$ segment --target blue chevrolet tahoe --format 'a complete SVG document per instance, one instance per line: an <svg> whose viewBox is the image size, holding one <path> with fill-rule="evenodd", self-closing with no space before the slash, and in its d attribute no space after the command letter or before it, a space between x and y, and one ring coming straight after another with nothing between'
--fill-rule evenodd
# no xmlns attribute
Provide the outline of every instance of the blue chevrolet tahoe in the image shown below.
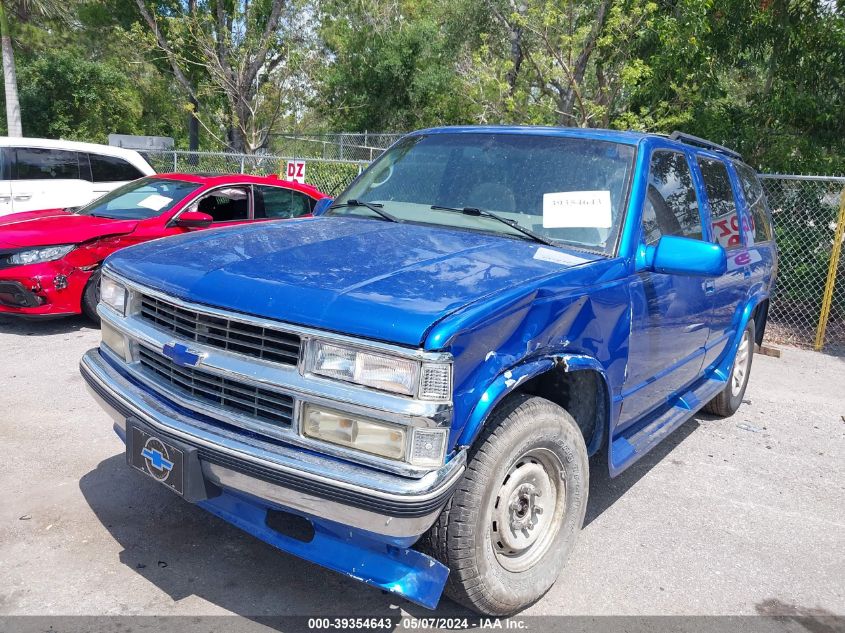
<svg viewBox="0 0 845 633"><path fill-rule="evenodd" d="M511 614L542 597L562 571L584 520L589 488L589 460L615 477L701 409L728 417L741 405L756 343L761 342L778 261L770 216L757 175L731 150L682 133L666 136L595 130L513 127L456 127L413 132L395 143L335 200L322 200L313 218L211 230L129 248L110 257L104 265L101 292L102 344L85 355L80 368L92 394L111 415L130 464L201 507L281 549L432 608L443 593L482 614Z"/></svg>

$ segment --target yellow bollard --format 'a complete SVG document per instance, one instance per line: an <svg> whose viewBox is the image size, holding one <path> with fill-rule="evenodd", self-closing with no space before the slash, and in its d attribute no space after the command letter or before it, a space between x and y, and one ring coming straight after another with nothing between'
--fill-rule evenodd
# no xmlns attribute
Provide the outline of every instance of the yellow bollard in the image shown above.
<svg viewBox="0 0 845 633"><path fill-rule="evenodd" d="M817 352L823 348L826 329L832 303L838 268L839 256L843 246L843 237L845 233L845 188L840 195L840 204L832 251L820 314L814 347Z"/></svg>

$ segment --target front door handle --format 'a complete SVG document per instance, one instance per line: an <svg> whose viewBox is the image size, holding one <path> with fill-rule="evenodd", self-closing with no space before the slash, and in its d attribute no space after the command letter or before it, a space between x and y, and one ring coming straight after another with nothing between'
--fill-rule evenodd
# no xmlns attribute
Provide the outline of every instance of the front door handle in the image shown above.
<svg viewBox="0 0 845 633"><path fill-rule="evenodd" d="M11 200L11 196L1 195L0 196L0 202L9 201Z"/></svg>
<svg viewBox="0 0 845 633"><path fill-rule="evenodd" d="M714 293L716 289L716 285L714 280L709 279L704 282L704 286L705 294L709 295Z"/></svg>

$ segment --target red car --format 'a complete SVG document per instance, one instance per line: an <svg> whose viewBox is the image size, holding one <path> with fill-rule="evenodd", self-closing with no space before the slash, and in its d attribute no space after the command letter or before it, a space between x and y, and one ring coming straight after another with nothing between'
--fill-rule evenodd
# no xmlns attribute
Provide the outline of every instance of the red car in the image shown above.
<svg viewBox="0 0 845 633"><path fill-rule="evenodd" d="M228 226L256 221L292 218L310 215L316 201L326 196L314 187L273 178L242 175L215 175L161 174L140 179L123 186L79 209L57 209L19 213L0 217L0 313L39 317L51 317L83 313L97 321L96 306L99 299L99 266L106 256L121 248L147 241L209 227Z"/></svg>

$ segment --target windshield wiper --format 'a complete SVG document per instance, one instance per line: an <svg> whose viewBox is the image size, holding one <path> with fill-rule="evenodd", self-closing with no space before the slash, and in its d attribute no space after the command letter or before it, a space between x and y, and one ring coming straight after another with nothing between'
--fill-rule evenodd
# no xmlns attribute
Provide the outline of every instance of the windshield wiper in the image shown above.
<svg viewBox="0 0 845 633"><path fill-rule="evenodd" d="M398 218L382 210L383 204L377 203L372 203L365 201L354 199L350 199L343 203L332 204L329 208L329 210L338 208L349 207L362 207L367 208L384 219L393 222L401 222Z"/></svg>
<svg viewBox="0 0 845 633"><path fill-rule="evenodd" d="M558 246L556 243L522 226L515 221L504 217L490 211L474 207L452 207L436 205L429 207L433 210L437 210L457 212L465 215L485 217L496 220L529 237L534 241L551 246Z"/></svg>

